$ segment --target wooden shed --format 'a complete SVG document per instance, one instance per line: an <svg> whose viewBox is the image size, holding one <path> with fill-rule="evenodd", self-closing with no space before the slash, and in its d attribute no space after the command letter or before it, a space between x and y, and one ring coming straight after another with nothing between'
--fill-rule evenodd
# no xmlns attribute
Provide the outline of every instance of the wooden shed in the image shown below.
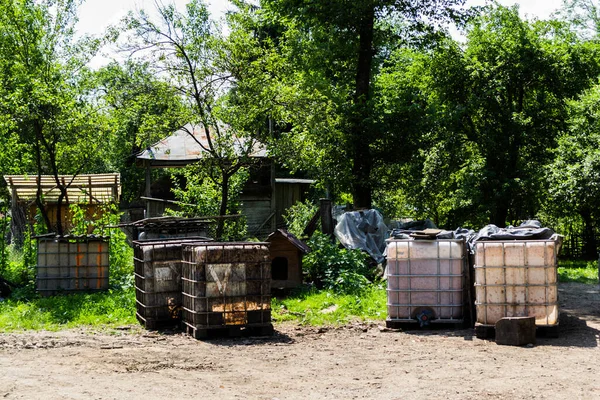
<svg viewBox="0 0 600 400"><path fill-rule="evenodd" d="M287 209L297 202L306 200L308 190L314 180L276 177L276 167L267 153L265 146L256 142L250 155L253 161L249 169L250 176L243 188L240 198L242 214L246 217L249 235L264 238L271 232L285 225L283 217ZM162 216L167 205L172 207L174 198L167 198L171 188L169 182L163 182L162 189L153 183L151 170L159 168L179 168L199 161L206 157L207 137L202 125L187 124L184 128L178 130L171 135L151 146L137 156L138 166L146 168L146 188L144 200L146 203L145 218L157 217Z"/></svg>
<svg viewBox="0 0 600 400"><path fill-rule="evenodd" d="M303 281L302 272L302 256L310 252L310 248L303 242L285 229L278 229L270 235L267 240L270 244L269 248L271 265L272 282L270 286L274 289L288 289L297 287L301 285Z"/></svg>
<svg viewBox="0 0 600 400"><path fill-rule="evenodd" d="M4 177L11 195L12 229L14 236L20 236L27 223L33 225L37 213L36 196L39 187L42 192L43 201L52 226L56 226L57 220L57 204L60 193L54 176L46 175L39 177L35 175L8 175ZM80 204L86 211L87 220L92 220L94 215L98 215L100 205L107 203L118 203L121 194L120 173L107 173L109 174L75 175L62 175L58 177L62 186L67 188L67 194L62 203L61 223L67 232L71 225L71 216L68 209L70 204Z"/></svg>

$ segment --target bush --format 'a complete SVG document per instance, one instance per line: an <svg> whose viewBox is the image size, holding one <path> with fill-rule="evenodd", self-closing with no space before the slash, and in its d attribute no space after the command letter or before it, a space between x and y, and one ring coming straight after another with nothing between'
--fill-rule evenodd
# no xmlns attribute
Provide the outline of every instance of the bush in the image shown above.
<svg viewBox="0 0 600 400"><path fill-rule="evenodd" d="M333 290L339 293L356 293L361 291L367 287L370 283L369 278L372 274L367 264L368 255L359 250L350 250L341 248L326 235L317 231L307 243L313 250L305 256L303 260L304 269L307 273L308 280L313 282L318 286Z"/></svg>
<svg viewBox="0 0 600 400"><path fill-rule="evenodd" d="M82 207L74 203L70 208L72 215L73 228L71 233L78 235L85 235L92 229L92 234L109 237L110 245L110 273L109 277L111 287L116 288L127 288L133 286L133 249L129 246L125 233L118 228L110 228L119 224L121 213L118 212L117 206L113 204L103 206L99 209L98 214L93 216L93 221L88 220Z"/></svg>
<svg viewBox="0 0 600 400"><path fill-rule="evenodd" d="M308 200L304 203L299 201L289 208L283 216L287 227L287 231L300 238L303 234L304 230L319 208Z"/></svg>
<svg viewBox="0 0 600 400"><path fill-rule="evenodd" d="M596 284L599 282L598 277L598 261L570 261L562 260L559 261L558 276L560 282L576 282L590 284Z"/></svg>

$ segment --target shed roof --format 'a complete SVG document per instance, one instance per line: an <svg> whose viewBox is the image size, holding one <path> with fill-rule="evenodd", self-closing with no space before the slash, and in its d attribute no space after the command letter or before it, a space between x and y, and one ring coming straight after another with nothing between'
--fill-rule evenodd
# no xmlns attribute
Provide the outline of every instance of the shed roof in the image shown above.
<svg viewBox="0 0 600 400"><path fill-rule="evenodd" d="M120 179L120 173L110 173L112 174L70 175L60 175L59 178L61 185L68 186L67 191L67 196L65 201L69 203L90 203L88 204L115 202L119 200L121 192ZM35 200L38 187L38 179L37 175L6 175L4 178L8 185L8 187L16 198L16 202L30 202ZM42 175L40 180L44 201L49 204L57 202L60 194L54 176L50 175Z"/></svg>
<svg viewBox="0 0 600 400"><path fill-rule="evenodd" d="M286 239L292 244L300 251L305 254L310 252L311 250L309 246L301 240L291 233L284 229L279 229L269 235L266 242L270 242L274 237L281 236Z"/></svg>
<svg viewBox="0 0 600 400"><path fill-rule="evenodd" d="M172 167L183 166L197 161L207 156L207 151L203 148L209 148L209 142L203 125L188 124L183 127L172 134L151 146L137 155L137 159L142 160L148 160L151 166L158 167ZM267 157L266 148L260 143L256 142L253 146L250 156L258 158ZM234 143L236 154L241 155L249 139L243 138L234 138ZM209 127L213 143L217 136L214 127ZM220 127L221 131L229 128L225 125Z"/></svg>

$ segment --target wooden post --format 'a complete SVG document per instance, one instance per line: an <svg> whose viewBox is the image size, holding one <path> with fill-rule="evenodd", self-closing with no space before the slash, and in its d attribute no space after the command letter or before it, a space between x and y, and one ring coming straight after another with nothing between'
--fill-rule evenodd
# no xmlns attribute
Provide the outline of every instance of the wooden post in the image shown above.
<svg viewBox="0 0 600 400"><path fill-rule="evenodd" d="M270 205L272 218L271 216L270 232L274 232L277 228L277 224L281 221L278 221L278 214L277 209L283 205L277 205L277 189L275 175L275 165L272 159L269 158L270 168L270 173L271 195L271 203Z"/></svg>
<svg viewBox="0 0 600 400"><path fill-rule="evenodd" d="M145 159L144 163L146 168L145 181L145 193L146 197L150 198L151 196L151 174L150 161ZM149 200L146 200L146 213L145 218L149 218L151 217L150 212L150 204L151 204Z"/></svg>
<svg viewBox="0 0 600 400"><path fill-rule="evenodd" d="M322 232L331 236L334 230L332 212L332 200L323 198L320 201L320 213Z"/></svg>

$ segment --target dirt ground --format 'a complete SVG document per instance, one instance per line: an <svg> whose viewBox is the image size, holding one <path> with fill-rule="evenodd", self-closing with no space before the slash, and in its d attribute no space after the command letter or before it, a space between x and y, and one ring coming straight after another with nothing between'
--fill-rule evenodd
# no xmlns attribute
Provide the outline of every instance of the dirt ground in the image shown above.
<svg viewBox="0 0 600 400"><path fill-rule="evenodd" d="M308 328L285 324L275 324L277 332L273 338L244 338L197 341L180 333L151 333L136 327L104 332L81 330L11 334L0 334L0 398L14 399L387 399L459 398L464 399L587 399L600 398L600 295L598 286L570 283L560 285L561 314L559 339L538 339L534 347L500 346L491 341L477 339L471 330L459 330L396 332L383 329L384 322L369 324L352 324L339 328Z"/></svg>

